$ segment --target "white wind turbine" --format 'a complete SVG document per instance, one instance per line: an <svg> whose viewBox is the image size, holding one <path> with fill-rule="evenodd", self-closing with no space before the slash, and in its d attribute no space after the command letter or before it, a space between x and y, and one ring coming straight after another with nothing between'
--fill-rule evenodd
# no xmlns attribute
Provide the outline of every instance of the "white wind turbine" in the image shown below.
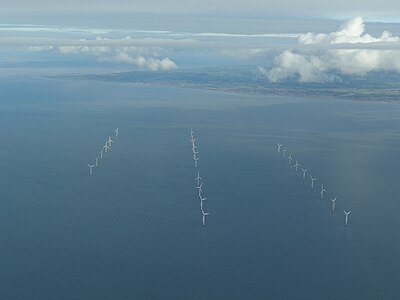
<svg viewBox="0 0 400 300"><path fill-rule="evenodd" d="M198 158L194 157L195 167L197 168L198 161L200 158L201 157L196 157Z"/></svg>
<svg viewBox="0 0 400 300"><path fill-rule="evenodd" d="M302 168L303 175L303 179L305 179L306 176L306 172L308 171L308 169L304 169Z"/></svg>
<svg viewBox="0 0 400 300"><path fill-rule="evenodd" d="M202 181L201 184L198 186L195 187L198 189L199 198L200 197L202 193L202 189L203 183Z"/></svg>
<svg viewBox="0 0 400 300"><path fill-rule="evenodd" d="M278 153L281 152L281 148L283 144L279 144L277 141L277 151Z"/></svg>
<svg viewBox="0 0 400 300"><path fill-rule="evenodd" d="M321 188L320 195L321 200L323 200L324 194L324 192L328 191L325 189L324 188L323 184L321 184Z"/></svg>
<svg viewBox="0 0 400 300"><path fill-rule="evenodd" d="M207 199L206 196L204 199L201 194L200 196L199 194L200 201L201 203Z"/></svg>
<svg viewBox="0 0 400 300"><path fill-rule="evenodd" d="M314 186L314 181L318 180L316 179L318 178L313 178L311 174L310 176L311 180L311 187L313 190Z"/></svg>
<svg viewBox="0 0 400 300"><path fill-rule="evenodd" d="M286 153L287 149L283 149L282 153L283 151L283 158L287 157L286 156Z"/></svg>
<svg viewBox="0 0 400 300"><path fill-rule="evenodd" d="M195 179L195 182L196 180L198 187L200 185L200 181L203 182L203 180L201 176L200 175L199 170L197 176Z"/></svg>
<svg viewBox="0 0 400 300"><path fill-rule="evenodd" d="M302 164L299 164L297 159L296 157L296 162L294 166L297 173L298 169L298 167L302 166L300 165Z"/></svg>
<svg viewBox="0 0 400 300"><path fill-rule="evenodd" d="M348 217L351 212L351 211L348 212L344 211L345 217L345 226L349 225L348 224Z"/></svg>
<svg viewBox="0 0 400 300"><path fill-rule="evenodd" d="M95 165L92 165L88 164L89 170L89 174L92 175L93 173L93 167L95 167Z"/></svg>
<svg viewBox="0 0 400 300"><path fill-rule="evenodd" d="M291 164L292 160L292 153L290 153L290 155L288 156L288 160L289 166Z"/></svg>
<svg viewBox="0 0 400 300"><path fill-rule="evenodd" d="M206 221L205 217L211 213L202 211L202 223L204 227L205 225Z"/></svg>
<svg viewBox="0 0 400 300"><path fill-rule="evenodd" d="M203 202L201 199L200 204L200 208L203 213L204 211L203 206Z"/></svg>
<svg viewBox="0 0 400 300"><path fill-rule="evenodd" d="M336 211L335 210L335 205L337 198L336 196L334 199L331 199L332 203L332 212Z"/></svg>
<svg viewBox="0 0 400 300"><path fill-rule="evenodd" d="M108 146L111 147L113 142L114 142L111 138L111 136L109 136L109 138L106 144L110 145Z"/></svg>

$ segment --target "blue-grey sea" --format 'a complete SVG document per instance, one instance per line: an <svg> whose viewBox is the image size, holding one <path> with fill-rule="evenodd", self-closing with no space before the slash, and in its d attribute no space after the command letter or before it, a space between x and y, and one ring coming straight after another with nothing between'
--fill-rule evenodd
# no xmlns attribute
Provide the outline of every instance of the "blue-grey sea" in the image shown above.
<svg viewBox="0 0 400 300"><path fill-rule="evenodd" d="M13 78L0 81L0 299L111 299L374 299L400 299L400 104L239 94L168 87L142 86L94 81ZM205 210L210 212L205 227L201 225L200 205L194 180L197 174L192 158L190 127L194 130L200 158L198 168L204 180L203 190ZM304 180L276 150L277 138L317 180L315 191L311 190L309 176ZM115 141L110 152L106 153L91 177L87 164L93 162L110 134ZM325 199L320 200L319 191L321 182L327 188ZM351 210L348 228L344 226L344 210ZM336 196L336 212L331 212L331 198ZM119 128L119 137L113 137L114 128Z"/></svg>

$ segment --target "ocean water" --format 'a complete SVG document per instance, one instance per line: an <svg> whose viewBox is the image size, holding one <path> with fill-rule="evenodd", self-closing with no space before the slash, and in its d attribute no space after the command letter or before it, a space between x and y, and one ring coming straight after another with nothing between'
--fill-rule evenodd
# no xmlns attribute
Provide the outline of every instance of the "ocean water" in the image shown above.
<svg viewBox="0 0 400 300"><path fill-rule="evenodd" d="M0 299L398 299L400 294L400 217L399 153L400 145L400 105L396 103L379 103L244 95L197 90L112 83L34 79L7 79L0 82L0 177L1 181L0 212ZM191 154L190 127L195 131L200 154L199 170L204 180L205 209L210 212L206 227L202 227L199 202L194 180L197 174ZM296 173L275 149L277 138L317 180L315 190L311 191L309 176L304 182L301 171ZM93 162L103 144L117 126L121 134L90 177L87 164ZM321 182L327 188L326 198L320 201L319 188ZM332 214L330 197L338 196L336 211ZM345 229L343 210L353 210Z"/></svg>

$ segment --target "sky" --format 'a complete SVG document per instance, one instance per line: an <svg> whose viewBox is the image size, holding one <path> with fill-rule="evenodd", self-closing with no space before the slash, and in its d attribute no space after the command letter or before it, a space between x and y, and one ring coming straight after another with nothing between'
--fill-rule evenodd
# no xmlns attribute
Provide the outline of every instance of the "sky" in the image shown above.
<svg viewBox="0 0 400 300"><path fill-rule="evenodd" d="M372 72L400 72L400 1L333 1L329 3L314 0L300 1L289 0L275 1L247 0L215 1L164 1L158 0L140 1L117 0L112 2L100 0L94 1L7 0L2 2L0 13L0 73L18 69L67 68L82 72L97 70L113 72L130 70L169 71L185 68L215 66L252 66L271 82L294 80L300 82L330 82L340 80L341 75L360 77Z"/></svg>
<svg viewBox="0 0 400 300"><path fill-rule="evenodd" d="M11 18L25 17L29 16L47 18L54 16L79 20L79 16L85 18L98 16L102 19L116 15L135 14L149 14L168 15L176 17L180 15L216 16L233 17L268 17L277 16L281 18L289 17L344 16L349 16L357 14L379 17L392 16L397 17L400 9L400 3L395 0L384 0L379 2L372 0L355 0L351 1L339 0L329 2L316 0L305 0L301 1L295 0L267 1L263 0L248 0L244 2L240 0L205 0L201 1L169 0L149 0L145 1L129 0L116 0L112 1L102 0L71 0L67 1L51 0L17 0L11 1L3 0L0 16Z"/></svg>

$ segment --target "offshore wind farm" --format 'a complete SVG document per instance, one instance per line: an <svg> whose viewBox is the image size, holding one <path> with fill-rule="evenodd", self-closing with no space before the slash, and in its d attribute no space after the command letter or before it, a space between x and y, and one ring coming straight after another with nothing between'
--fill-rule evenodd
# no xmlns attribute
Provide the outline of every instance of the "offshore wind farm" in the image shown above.
<svg viewBox="0 0 400 300"><path fill-rule="evenodd" d="M4 299L49 298L129 298L132 294L139 298L215 298L338 299L391 299L398 291L396 276L399 262L400 244L391 228L400 225L398 217L400 191L396 182L400 179L393 159L400 144L395 127L400 110L397 104L310 100L285 97L267 97L174 88L129 86L113 83L86 82L82 86L70 81L42 80L0 83L4 116L0 130L4 135L1 153L3 192L0 212L3 270L0 275L7 288L0 291ZM17 275L22 267L30 283ZM29 93L18 88L22 84L29 87ZM116 99L115 89L126 95ZM81 103L78 111L72 103ZM105 99L114 99L110 105ZM21 99L22 105L13 99Z"/></svg>

